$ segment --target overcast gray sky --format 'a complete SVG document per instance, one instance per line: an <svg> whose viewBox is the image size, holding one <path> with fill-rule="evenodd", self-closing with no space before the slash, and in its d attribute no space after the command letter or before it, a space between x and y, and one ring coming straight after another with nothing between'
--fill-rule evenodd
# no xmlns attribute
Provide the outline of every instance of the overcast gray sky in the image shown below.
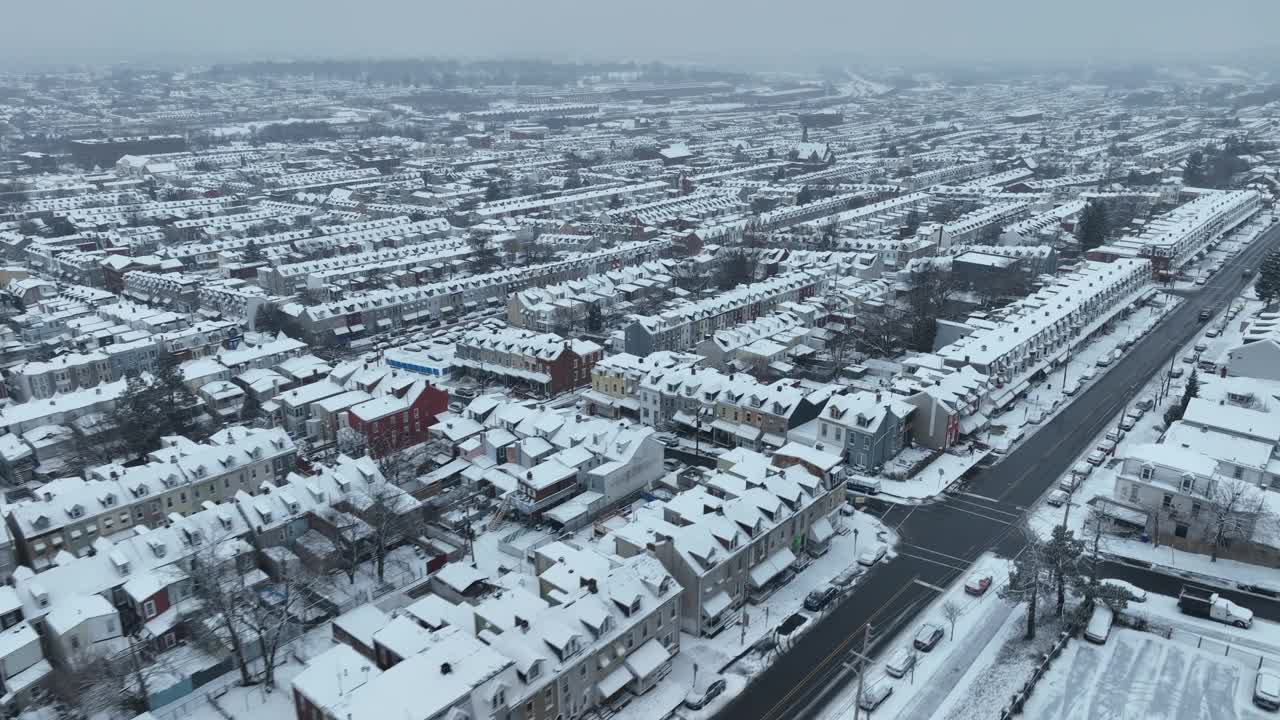
<svg viewBox="0 0 1280 720"><path fill-rule="evenodd" d="M159 57L264 59L303 56L533 56L557 59L607 58L628 59L806 58L835 53L927 60L944 59L1142 60L1150 54L1212 54L1273 45L1280 12L1277 0L897 0L456 0L5 0L0 15L0 56L19 61L135 60Z"/></svg>

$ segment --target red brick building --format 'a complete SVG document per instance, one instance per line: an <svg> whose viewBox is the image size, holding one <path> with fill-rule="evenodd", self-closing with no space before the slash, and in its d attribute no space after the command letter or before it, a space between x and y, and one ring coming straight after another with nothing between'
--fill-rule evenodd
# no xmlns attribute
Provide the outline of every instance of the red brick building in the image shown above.
<svg viewBox="0 0 1280 720"><path fill-rule="evenodd" d="M427 441L429 427L435 423L436 416L448 410L448 393L423 380L399 379L391 378L380 384L381 395L351 407L347 413L348 426L361 437L365 447L376 457Z"/></svg>

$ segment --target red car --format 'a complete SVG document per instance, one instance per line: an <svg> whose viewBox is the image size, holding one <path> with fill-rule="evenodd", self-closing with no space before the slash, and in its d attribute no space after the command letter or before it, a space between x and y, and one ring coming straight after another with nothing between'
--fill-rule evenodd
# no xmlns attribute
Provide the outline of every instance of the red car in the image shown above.
<svg viewBox="0 0 1280 720"><path fill-rule="evenodd" d="M992 582L992 576L971 576L966 582L964 589L967 594L978 596L983 595L989 588Z"/></svg>

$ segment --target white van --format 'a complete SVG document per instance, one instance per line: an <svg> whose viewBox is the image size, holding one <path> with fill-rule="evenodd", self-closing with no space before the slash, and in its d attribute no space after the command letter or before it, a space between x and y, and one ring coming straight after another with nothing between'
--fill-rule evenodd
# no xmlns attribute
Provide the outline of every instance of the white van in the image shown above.
<svg viewBox="0 0 1280 720"><path fill-rule="evenodd" d="M909 649L904 647L899 649L890 656L886 663L885 672L889 675L896 678L901 678L911 670L915 663L915 653Z"/></svg>
<svg viewBox="0 0 1280 720"><path fill-rule="evenodd" d="M1105 605L1097 605L1094 610L1084 633L1085 639L1098 644L1105 644L1114 620L1114 612Z"/></svg>

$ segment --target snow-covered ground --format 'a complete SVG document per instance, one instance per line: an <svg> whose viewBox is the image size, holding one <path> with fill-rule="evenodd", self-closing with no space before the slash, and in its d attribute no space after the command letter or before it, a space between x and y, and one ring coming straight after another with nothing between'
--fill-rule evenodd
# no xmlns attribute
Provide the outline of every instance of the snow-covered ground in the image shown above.
<svg viewBox="0 0 1280 720"><path fill-rule="evenodd" d="M1024 708L1023 717L1045 720L1091 720L1097 718L1141 718L1145 720L1231 720L1269 717L1251 705L1254 673L1232 660L1153 635L1116 627L1105 644L1097 645L1081 640L1071 642L1036 687Z"/></svg>
<svg viewBox="0 0 1280 720"><path fill-rule="evenodd" d="M879 660L869 668L865 684L890 684L894 691L875 712L875 717L927 718L932 716L947 697L948 692L999 632L1015 608L998 598L998 589L1007 579L1007 562L987 554L977 559L969 576L992 576L992 583L987 592L978 598L964 593L963 580L942 592L887 648L878 648ZM915 651L915 671L900 679L886 675L885 664L899 651L913 652L913 638L918 629L928 623L943 628L945 636L934 649L928 652ZM849 672L843 691L813 716L823 720L841 720L852 715L857 689L856 674ZM944 608L949 602L959 611L953 628Z"/></svg>
<svg viewBox="0 0 1280 720"><path fill-rule="evenodd" d="M983 460L989 454L984 450L976 450L973 444L966 443L952 448L938 456L909 479L894 479L880 476L882 499L895 502L900 501L924 500L938 495L954 483L972 467ZM916 456L924 449L926 457L929 451L925 448L911 448L902 452L895 460L900 467L924 458Z"/></svg>

